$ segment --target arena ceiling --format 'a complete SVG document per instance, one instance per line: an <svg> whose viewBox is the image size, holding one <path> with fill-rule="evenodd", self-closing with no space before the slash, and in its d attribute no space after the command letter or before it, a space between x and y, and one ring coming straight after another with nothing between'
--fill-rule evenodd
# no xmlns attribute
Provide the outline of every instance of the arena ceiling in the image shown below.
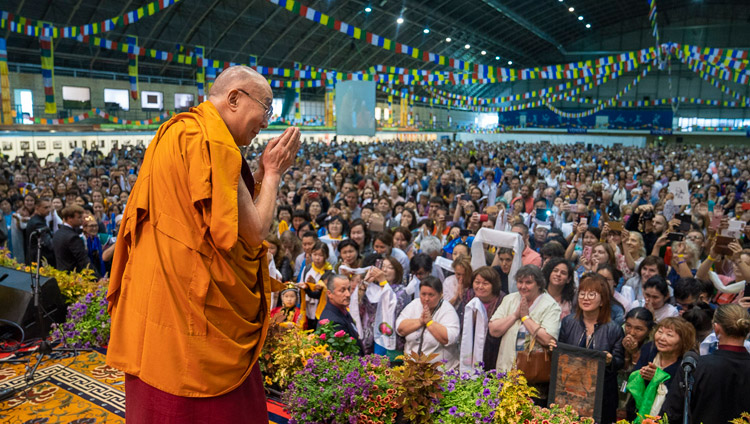
<svg viewBox="0 0 750 424"><path fill-rule="evenodd" d="M650 36L649 9L646 0L301 0L304 4L345 22L405 44L442 55L482 64L524 67L577 61L652 46L655 40ZM367 44L294 14L265 0L183 0L165 10L129 26L108 32L103 37L113 41L124 41L125 35L136 35L144 47L176 52L176 44L206 46L206 57L227 61L246 62L249 55L257 55L259 65L291 68L295 61L312 66L343 71L357 71L379 64L417 69L449 69ZM666 35L675 30L727 33L725 44L709 46L744 48L748 43L744 37L732 37L733 28L750 28L750 5L747 0L657 0L660 26ZM88 24L123 14L146 4L151 0L0 0L0 9L28 18L48 21L60 26ZM125 73L127 69L126 55L59 38L55 43L55 66ZM8 41L9 62L39 64L39 47L37 39L3 30ZM195 68L143 58L139 63L141 76L148 75L190 79L194 77ZM454 91L476 95L492 95L492 86L460 87ZM621 41L626 33L641 34L634 40ZM400 15L406 20L401 25L395 21Z"/></svg>

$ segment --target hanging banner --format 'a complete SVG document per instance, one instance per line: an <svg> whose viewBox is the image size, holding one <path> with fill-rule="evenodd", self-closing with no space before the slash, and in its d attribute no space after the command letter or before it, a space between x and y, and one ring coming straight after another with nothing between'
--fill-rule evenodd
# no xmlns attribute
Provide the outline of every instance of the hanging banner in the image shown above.
<svg viewBox="0 0 750 424"><path fill-rule="evenodd" d="M295 89L295 99L294 103L295 111L294 117L297 122L301 122L301 108L300 104L301 98L301 88L299 84L299 80L297 81L298 85ZM297 73L300 69L300 62L294 62L294 69Z"/></svg>
<svg viewBox="0 0 750 424"><path fill-rule="evenodd" d="M45 95L45 114L57 114L54 87L54 60L52 30L52 26L45 23L41 29L41 33L39 37L42 76Z"/></svg>
<svg viewBox="0 0 750 424"><path fill-rule="evenodd" d="M196 82L198 93L198 104L203 103L205 99L205 80L206 70L204 66L204 46L196 46L194 51L196 59L197 70L196 75Z"/></svg>
<svg viewBox="0 0 750 424"><path fill-rule="evenodd" d="M334 85L326 85L325 100L325 118L324 123L326 127L331 127L335 126L334 117L335 91Z"/></svg>
<svg viewBox="0 0 750 424"><path fill-rule="evenodd" d="M414 124L414 108L413 110L414 102L413 98L414 92L414 87L412 86L410 87L409 88L409 97L408 102L409 100L408 115L408 124L411 128Z"/></svg>
<svg viewBox="0 0 750 424"><path fill-rule="evenodd" d="M52 33L49 35L53 38L74 38L80 35L90 35L97 34L113 30L117 27L123 27L136 22L144 17L151 16L163 10L180 1L181 0L157 0L144 6L120 16L109 19L103 21L80 26L56 27L50 25ZM38 30L44 24L40 21L18 16L6 11L0 11L0 19L8 24L7 28L12 32L30 35L39 36Z"/></svg>
<svg viewBox="0 0 750 424"><path fill-rule="evenodd" d="M0 116L0 122L4 125L8 125L12 124L12 116L10 95L9 72L7 58L7 53L6 38L0 38L0 97L1 99L0 104L2 108L2 113Z"/></svg>
<svg viewBox="0 0 750 424"><path fill-rule="evenodd" d="M409 97L407 89L401 89L400 108L400 115L399 124L402 128L408 126L408 103Z"/></svg>
<svg viewBox="0 0 750 424"><path fill-rule="evenodd" d="M217 69L212 67L205 68L206 70L206 87L208 94L209 95L210 95L210 91L212 86L215 81L217 74Z"/></svg>
<svg viewBox="0 0 750 424"><path fill-rule="evenodd" d="M671 109L653 110L644 111L640 110L628 110L614 109L604 110L592 115L578 118L565 118L549 110L540 109L504 112L499 114L499 124L507 128L559 128L564 129L568 128L599 129L618 129L641 130L649 129L658 130L667 130L671 129L673 114ZM596 117L600 117L600 123L598 126Z"/></svg>
<svg viewBox="0 0 750 424"><path fill-rule="evenodd" d="M130 87L130 95L132 99L137 100L139 95L138 76L138 55L135 53L135 47L137 47L137 36L127 36L126 40L129 46L134 48L129 48L128 53L128 71Z"/></svg>
<svg viewBox="0 0 750 424"><path fill-rule="evenodd" d="M393 99L393 95L389 93L388 95L387 102L388 106L387 111L388 113L387 120L389 127L392 127L393 121L393 112L392 107Z"/></svg>

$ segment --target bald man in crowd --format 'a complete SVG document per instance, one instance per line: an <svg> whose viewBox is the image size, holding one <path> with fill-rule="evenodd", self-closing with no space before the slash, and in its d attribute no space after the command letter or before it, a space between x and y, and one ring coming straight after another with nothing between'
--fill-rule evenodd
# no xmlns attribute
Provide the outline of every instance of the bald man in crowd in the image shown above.
<svg viewBox="0 0 750 424"><path fill-rule="evenodd" d="M112 326L106 363L126 373L126 420L130 423L268 423L266 400L257 361L267 332L271 284L268 274L267 250L263 242L271 226L280 177L293 164L300 145L299 129L290 126L281 136L268 142L253 176L238 147L249 144L268 123L271 114L272 91L266 80L248 66L230 67L218 76L206 102L163 123L146 151L141 170L125 209L115 252L108 295Z"/></svg>

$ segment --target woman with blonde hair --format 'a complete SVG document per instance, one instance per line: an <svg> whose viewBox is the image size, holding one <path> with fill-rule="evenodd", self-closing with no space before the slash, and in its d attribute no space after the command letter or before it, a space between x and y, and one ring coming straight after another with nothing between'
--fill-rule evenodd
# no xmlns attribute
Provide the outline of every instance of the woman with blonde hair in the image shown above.
<svg viewBox="0 0 750 424"><path fill-rule="evenodd" d="M637 275L636 270L646 256L645 244L641 233L634 231L632 232L623 232L622 237L623 256L625 261L625 267L618 263L619 270L622 271L625 278L627 280Z"/></svg>
<svg viewBox="0 0 750 424"><path fill-rule="evenodd" d="M721 305L715 312L713 320L713 328L719 340L719 348L714 353L697 358L697 365L693 374L694 383L689 406L690 423L724 423L739 417L744 412L750 411L750 397L746 396L750 389L750 355L743 345L750 332L750 315L746 309L737 304ZM680 371L671 385L662 412L669 417L670 422L682 422L684 401L686 394L683 387L684 377Z"/></svg>

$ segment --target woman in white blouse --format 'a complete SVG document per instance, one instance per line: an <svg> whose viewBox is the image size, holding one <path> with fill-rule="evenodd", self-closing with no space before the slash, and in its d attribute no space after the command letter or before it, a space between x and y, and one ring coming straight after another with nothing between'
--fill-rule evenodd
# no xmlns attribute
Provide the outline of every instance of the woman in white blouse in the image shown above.
<svg viewBox="0 0 750 424"><path fill-rule="evenodd" d="M419 297L408 304L401 313L396 322L397 333L405 339L405 345L404 352L409 353L438 354L432 362L440 362L445 361L445 369L452 369L457 367L459 362L459 347L457 343L460 331L460 325L458 316L453 306L442 298L442 283L436 277L428 276L420 281Z"/></svg>
<svg viewBox="0 0 750 424"><path fill-rule="evenodd" d="M542 349L547 347L551 341L559 335L561 308L554 298L546 292L546 282L541 270L534 265L527 265L520 268L516 273L517 292L505 296L500 306L490 319L488 331L494 337L502 337L496 367L500 371L506 372L515 367L517 352L523 350L530 341L531 337L535 335L538 344Z"/></svg>

